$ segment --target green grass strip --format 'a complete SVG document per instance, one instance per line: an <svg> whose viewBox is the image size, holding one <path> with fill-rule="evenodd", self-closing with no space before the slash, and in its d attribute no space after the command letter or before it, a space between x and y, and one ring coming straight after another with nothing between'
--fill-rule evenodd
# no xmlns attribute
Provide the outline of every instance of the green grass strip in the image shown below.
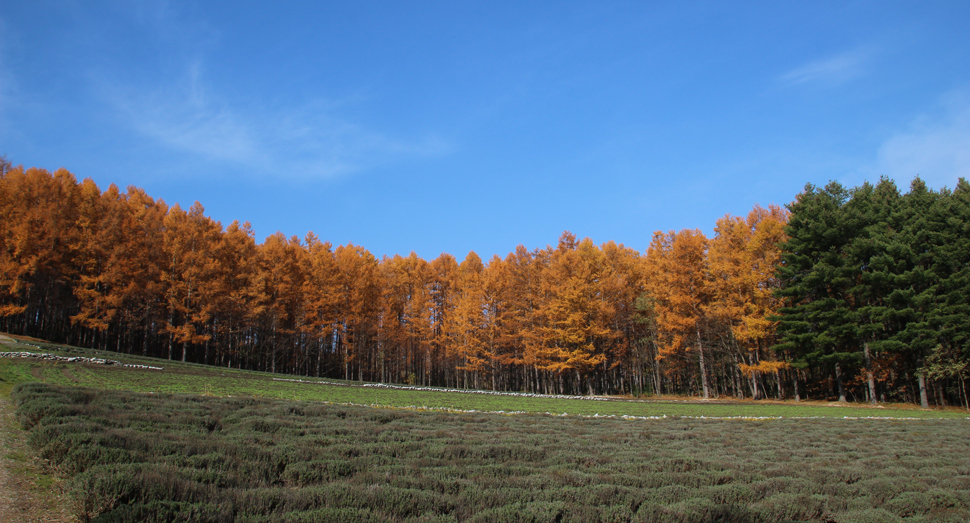
<svg viewBox="0 0 970 523"><path fill-rule="evenodd" d="M604 416L641 418L672 417L721 418L805 418L970 419L965 411L941 409L927 410L897 406L868 407L856 404L735 401L665 400L624 400L594 401L578 398L490 395L447 391L368 387L361 383L298 377L199 365L49 344L39 343L25 347L34 352L113 359L124 363L162 367L164 371L16 358L0 358L0 382L17 383L36 382L148 393L182 393L223 397L242 397L316 401L349 405L368 405L397 408L445 410L467 412L542 413L561 415L600 417ZM24 344L16 344L5 350L25 351Z"/></svg>

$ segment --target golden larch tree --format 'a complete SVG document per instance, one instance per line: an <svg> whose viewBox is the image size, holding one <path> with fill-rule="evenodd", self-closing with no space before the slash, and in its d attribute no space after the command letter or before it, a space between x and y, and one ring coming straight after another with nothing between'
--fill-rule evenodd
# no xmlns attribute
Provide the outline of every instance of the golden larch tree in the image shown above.
<svg viewBox="0 0 970 523"><path fill-rule="evenodd" d="M753 397L760 397L759 375L768 372L776 374L787 365L767 353L767 347L772 346L775 324L770 318L776 314L780 302L773 294L777 286L775 271L781 256L780 243L785 240L784 228L788 212L774 205L766 209L756 205L746 218L726 216L718 220L709 253L709 261L713 298L708 308L710 314L728 329L737 348L740 370L750 379Z"/></svg>
<svg viewBox="0 0 970 523"><path fill-rule="evenodd" d="M676 233L672 231L666 233L656 232L647 252L646 260L647 274L647 291L653 297L655 318L658 334L658 357L662 359L682 358L692 351L696 351L700 373L700 382L703 398L710 398L702 334L705 318L705 309L711 298L711 288L707 266L707 238L700 230L684 230Z"/></svg>

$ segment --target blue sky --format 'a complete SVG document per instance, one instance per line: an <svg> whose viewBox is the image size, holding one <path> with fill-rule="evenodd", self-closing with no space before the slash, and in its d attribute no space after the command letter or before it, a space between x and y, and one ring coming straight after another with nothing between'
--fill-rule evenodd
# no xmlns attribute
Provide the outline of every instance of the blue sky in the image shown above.
<svg viewBox="0 0 970 523"><path fill-rule="evenodd" d="M275 232L303 237L309 230L335 244L361 244L377 256L414 251L428 260L445 251L461 260L470 249L485 257L508 254L520 243L531 249L555 243L563 229L600 243L612 240L645 251L653 231L699 228L709 234L719 216L746 214L754 204L788 204L808 182L820 185L835 179L851 187L886 174L904 188L917 173L932 187L952 186L970 169L970 2L568 2L247 2L53 2L5 2L0 9L0 151L16 164L54 169L62 166L102 187L136 185L170 204L201 202L209 215L227 225L235 219L252 222L258 241Z"/></svg>

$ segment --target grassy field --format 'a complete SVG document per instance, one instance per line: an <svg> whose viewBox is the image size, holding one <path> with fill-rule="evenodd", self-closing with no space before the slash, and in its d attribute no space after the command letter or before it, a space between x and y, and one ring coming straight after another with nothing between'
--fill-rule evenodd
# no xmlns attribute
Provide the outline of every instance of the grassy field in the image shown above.
<svg viewBox="0 0 970 523"><path fill-rule="evenodd" d="M596 401L586 398L555 398L509 395L495 395L366 386L360 383L243 371L124 355L31 341L24 343L3 343L0 350L40 352L69 356L99 357L134 364L163 367L161 371L88 364L0 358L0 379L10 383L39 382L137 392L202 394L223 397L252 397L329 402L334 404L436 409L460 411L545 413L560 415L636 417L692 417L885 418L967 419L970 413L959 409L941 409L925 410L906 405L871 407L865 405L811 402L790 402L676 399L622 400Z"/></svg>
<svg viewBox="0 0 970 523"><path fill-rule="evenodd" d="M554 398L383 388L358 383L265 374L147 359L6 338L4 350L104 358L165 368L153 370L28 358L0 358L0 390L13 390L20 424L37 456L60 481L71 513L81 521L456 522L725 522L834 521L841 522L970 521L970 425L965 411L898 406L881 408L804 403Z"/></svg>

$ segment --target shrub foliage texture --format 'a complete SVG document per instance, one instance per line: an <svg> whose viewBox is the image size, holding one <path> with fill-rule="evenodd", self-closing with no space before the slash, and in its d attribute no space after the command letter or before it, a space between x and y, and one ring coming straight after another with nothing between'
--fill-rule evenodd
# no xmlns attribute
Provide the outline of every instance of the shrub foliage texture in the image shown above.
<svg viewBox="0 0 970 523"><path fill-rule="evenodd" d="M263 521L286 522L334 521L611 522L644 521L966 521L970 516L970 447L965 420L892 421L888 420L728 420L674 419L633 421L529 415L431 413L279 400L129 393L33 383L17 386L13 395L30 442L54 471L63 476L75 513L82 521Z"/></svg>

